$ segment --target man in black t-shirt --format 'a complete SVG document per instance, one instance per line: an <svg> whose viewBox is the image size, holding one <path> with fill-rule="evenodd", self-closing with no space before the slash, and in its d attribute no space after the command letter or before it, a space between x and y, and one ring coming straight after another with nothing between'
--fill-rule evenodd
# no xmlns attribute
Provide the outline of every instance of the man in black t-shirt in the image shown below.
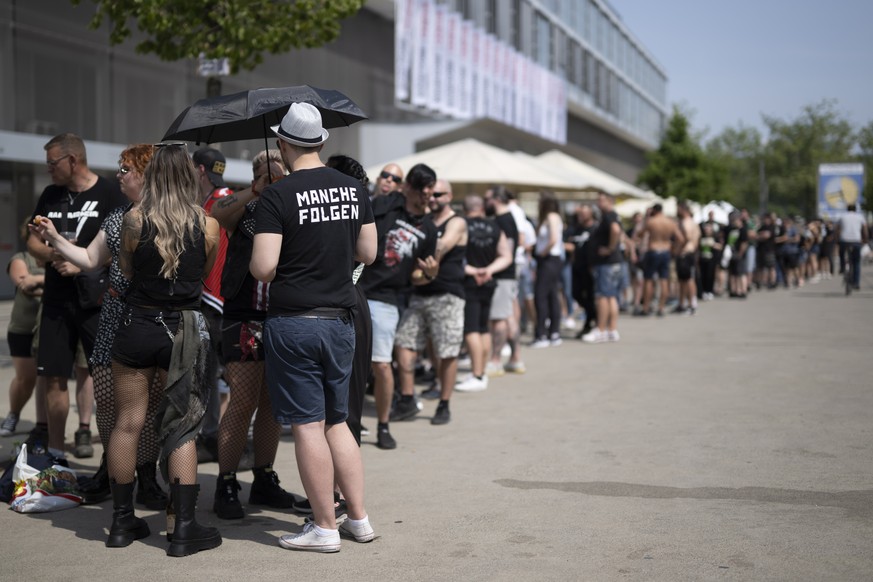
<svg viewBox="0 0 873 582"><path fill-rule="evenodd" d="M39 350L37 356L38 375L44 377L48 446L61 453L64 448L64 432L70 404L67 386L79 341L89 359L94 346L99 316L99 307L85 309L80 305L76 279L81 271L52 250L41 237L31 232L27 241L28 251L37 259L46 263L45 283L39 331ZM87 247L98 233L105 217L114 209L126 203L117 181L110 181L89 170L84 142L77 134L65 133L52 138L45 146L47 167L53 183L42 192L32 217L43 216L51 219L57 231L82 247ZM90 418L94 400L92 382L82 369L79 375L88 379L79 383L76 396L79 415L79 427L75 434L76 444L75 457L92 457Z"/></svg>
<svg viewBox="0 0 873 582"><path fill-rule="evenodd" d="M622 231L618 216L614 211L614 196L601 192L598 196L597 205L601 212L601 219L591 238L591 254L594 273L597 327L581 337L587 343L619 342L617 326L619 310L618 302L621 285L621 251L619 247L622 236Z"/></svg>
<svg viewBox="0 0 873 582"><path fill-rule="evenodd" d="M592 272L591 255L591 238L597 225L591 206L586 204L580 204L576 209L576 223L566 230L566 244L568 248L572 246L573 252L572 275L572 286L574 299L585 310L586 320L583 328L577 335L578 339L590 332L597 319L594 292L594 280Z"/></svg>
<svg viewBox="0 0 873 582"><path fill-rule="evenodd" d="M402 192L395 192L373 199L373 209L378 236L378 249L375 263L364 271L359 284L367 297L373 324L373 349L372 358L378 426L377 433L377 447L384 449L396 449L396 442L390 433L388 424L394 385L392 364L396 330L400 316L400 308L404 305L413 285L423 285L433 280L439 272L439 264L434 256L437 239L437 230L432 221L425 218L436 181L436 173L425 164L416 164L406 175Z"/></svg>
<svg viewBox="0 0 873 582"><path fill-rule="evenodd" d="M472 371L470 376L456 385L455 390L462 392L473 392L485 390L488 384L488 379L485 375L485 367L491 353L491 342L489 330L490 308L496 285L494 275L511 266L514 258L507 237L494 220L486 217L483 198L477 195L468 195L463 203L467 220L468 236L464 284L466 299L465 303L464 336L471 359Z"/></svg>
<svg viewBox="0 0 873 582"><path fill-rule="evenodd" d="M436 225L439 237L435 256L440 263L439 272L432 282L414 287L408 308L404 311L396 333L395 345L400 376L401 396L390 416L390 420L401 420L414 417L419 411L414 398L414 365L416 356L424 350L429 339L433 348L434 364L440 385L439 397L440 401L431 420L431 424L447 424L450 420L449 403L457 376L457 360L463 340L465 295L464 288L464 265L467 241L467 224L463 217L457 215L451 207L452 193L451 185L446 180L437 180L429 207L432 213L427 217Z"/></svg>
<svg viewBox="0 0 873 582"><path fill-rule="evenodd" d="M293 173L262 191L255 215L255 231L250 269L255 279L271 282L268 313L264 326L267 383L274 416L278 422L292 425L298 468L314 517L299 534L282 536L279 544L286 549L326 552L340 551L340 534L337 528L334 501L334 484L341 482L350 518L338 529L362 543L375 537L364 507L364 482L360 450L347 424L349 382L355 345L355 334L350 312L357 303L351 274L357 262L372 263L376 252L376 231L367 193L359 181L322 164L319 154L328 135L318 110L310 104L292 104L280 125L273 127L285 165Z"/></svg>
<svg viewBox="0 0 873 582"><path fill-rule="evenodd" d="M494 275L496 286L491 305L490 313L491 355L485 371L488 376L500 376L506 371L523 372L524 368L521 362L517 339L518 333L518 322L516 315L518 308L518 283L515 263ZM514 258L516 255L520 236L516 221L509 208L510 193L505 187L497 186L486 191L484 198L487 216L493 217L506 237ZM508 342L511 347L512 352L506 368L502 364L502 351Z"/></svg>

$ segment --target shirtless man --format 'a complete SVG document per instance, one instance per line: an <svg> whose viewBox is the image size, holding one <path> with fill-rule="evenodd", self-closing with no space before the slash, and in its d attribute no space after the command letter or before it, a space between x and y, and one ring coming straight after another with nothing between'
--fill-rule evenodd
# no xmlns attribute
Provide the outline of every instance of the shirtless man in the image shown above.
<svg viewBox="0 0 873 582"><path fill-rule="evenodd" d="M652 208L652 213L646 220L644 225L639 234L639 238L647 237L648 243L647 250L643 260L644 280L644 294L641 315L647 315L651 313L650 307L654 292L654 278L657 274L660 285L659 305L657 315L663 316L669 288L669 270L672 246L675 240L677 245L684 245L685 239L674 220L664 216L661 204L655 204Z"/></svg>
<svg viewBox="0 0 873 582"><path fill-rule="evenodd" d="M685 240L676 259L676 270L679 283L679 302L676 309L676 313L686 313L693 316L696 312L697 304L696 269L697 261L697 254L701 234L698 226L694 220L687 204L683 202L678 205L679 228Z"/></svg>

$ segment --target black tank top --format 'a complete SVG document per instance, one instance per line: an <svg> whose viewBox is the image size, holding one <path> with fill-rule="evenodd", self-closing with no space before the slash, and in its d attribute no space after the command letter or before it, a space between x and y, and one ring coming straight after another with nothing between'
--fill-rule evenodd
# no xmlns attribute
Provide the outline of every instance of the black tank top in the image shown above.
<svg viewBox="0 0 873 582"><path fill-rule="evenodd" d="M448 293L465 299L464 285L466 254L466 246L458 244L451 249L441 260L438 274L431 283L414 287L414 293L427 296ZM447 225L455 219L465 220L460 215L453 215L437 228L439 239L444 235Z"/></svg>
<svg viewBox="0 0 873 582"><path fill-rule="evenodd" d="M168 279L160 274L163 264L163 260L154 244L155 232L150 222L144 220L139 243L133 254L133 262L134 276L129 289L126 300L128 304L143 307L156 307L169 310L199 309L203 274L206 262L205 237L202 231L195 225L193 240L189 239L181 256L175 278Z"/></svg>

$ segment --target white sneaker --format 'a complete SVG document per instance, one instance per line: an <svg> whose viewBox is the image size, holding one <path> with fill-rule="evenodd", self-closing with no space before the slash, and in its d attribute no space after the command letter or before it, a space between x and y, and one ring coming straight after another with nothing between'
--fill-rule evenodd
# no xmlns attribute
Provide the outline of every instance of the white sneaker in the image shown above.
<svg viewBox="0 0 873 582"><path fill-rule="evenodd" d="M564 319L563 323L563 327L568 330L572 330L576 329L576 322L574 318L569 316Z"/></svg>
<svg viewBox="0 0 873 582"><path fill-rule="evenodd" d="M541 338L532 342L529 346L530 347L535 349L539 349L548 347L551 345L550 341L546 338Z"/></svg>
<svg viewBox="0 0 873 582"><path fill-rule="evenodd" d="M562 338L557 334L556 334L551 337L549 342L552 347L560 346L562 343Z"/></svg>
<svg viewBox="0 0 873 582"><path fill-rule="evenodd" d="M350 519L346 519L338 528L339 534L346 537L353 538L356 542L363 543L369 542L373 540L375 536L374 530L371 526L367 517L360 521L364 523L352 524Z"/></svg>
<svg viewBox="0 0 873 582"><path fill-rule="evenodd" d="M496 377L503 376L505 372L503 366L499 363L489 361L486 366L485 370L485 374L489 377Z"/></svg>
<svg viewBox="0 0 873 582"><path fill-rule="evenodd" d="M595 328L588 333L582 336L582 341L586 343L601 343L609 341L608 332L601 332L600 328Z"/></svg>
<svg viewBox="0 0 873 582"><path fill-rule="evenodd" d="M614 331L608 331L607 333L607 337L609 342L619 342L620 340L620 336L619 332L616 330Z"/></svg>
<svg viewBox="0 0 873 582"><path fill-rule="evenodd" d="M312 522L308 522L303 525L303 529L299 534L281 536L279 540L279 545L285 549L305 551L310 551L327 553L340 551L341 543L339 530L327 530L332 533L327 536L319 536L315 530L315 524Z"/></svg>
<svg viewBox="0 0 873 582"><path fill-rule="evenodd" d="M488 385L488 377L484 376L480 379L472 375L459 383L453 389L460 392L478 392L486 390Z"/></svg>

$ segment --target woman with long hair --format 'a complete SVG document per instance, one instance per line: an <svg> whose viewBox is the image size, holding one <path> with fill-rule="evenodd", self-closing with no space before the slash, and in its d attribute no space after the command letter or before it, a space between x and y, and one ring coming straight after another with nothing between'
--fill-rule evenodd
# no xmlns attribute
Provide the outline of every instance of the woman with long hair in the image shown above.
<svg viewBox="0 0 873 582"><path fill-rule="evenodd" d="M244 510L237 493L241 489L236 474L246 443L252 416L256 413L253 429L254 459L253 473L254 477L249 497L249 505L261 505L279 509L290 508L301 499L280 488L278 477L272 468L279 442L280 426L274 418L266 384L262 336L270 284L258 281L251 276L248 267L251 256L254 231L254 213L262 190L287 174L279 150L265 150L256 155L252 162L253 180L250 188L238 191L218 201L212 208L211 214L227 232L229 240L220 293L224 299L222 323L222 351L224 378L230 387L230 397L227 408L221 419L218 432L218 460L219 468L213 510L220 519L239 519L244 517Z"/></svg>
<svg viewBox="0 0 873 582"><path fill-rule="evenodd" d="M534 254L537 263L534 296L536 311L536 323L534 341L530 347L539 348L558 345L562 342L560 337L561 309L558 288L563 260L563 223L557 198L550 192L542 192L539 201L537 236ZM548 330L546 330L546 320L550 321Z"/></svg>
<svg viewBox="0 0 873 582"><path fill-rule="evenodd" d="M95 345L90 361L96 404L97 426L105 451L108 447L115 420L115 402L112 369L112 344L122 316L128 281L122 274L118 264L121 241L121 227L124 214L140 204L145 170L155 151L153 144L137 144L128 147L120 154L117 176L121 190L130 203L112 211L104 221L99 232L87 248L77 246L58 234L51 221L44 221L33 228L66 259L84 271L100 269L111 259L109 274L111 286L103 296ZM156 380L151 387L145 424L137 450L137 488L136 501L150 509L165 509L168 499L156 481L156 464L160 450L153 421L161 395L161 385ZM100 467L90 482L82 488L86 502L95 503L111 495L105 452Z"/></svg>
<svg viewBox="0 0 873 582"><path fill-rule="evenodd" d="M132 499L137 444L146 419L149 387L157 376L165 390L155 420L162 448L160 455L161 470L170 485L173 520L167 519L168 556L184 556L221 545L219 530L197 524L194 514L199 491L195 439L203 420L206 402L205 361L210 342L203 317L199 310L202 279L211 270L217 251L219 227L215 220L207 217L199 203L198 176L183 144L159 144L145 172L141 204L124 215L119 262L123 274L130 282L126 298L127 305L111 351L116 389L116 422L110 440L107 457L114 504L113 520L106 546L120 548L150 534L146 523L134 515Z"/></svg>

